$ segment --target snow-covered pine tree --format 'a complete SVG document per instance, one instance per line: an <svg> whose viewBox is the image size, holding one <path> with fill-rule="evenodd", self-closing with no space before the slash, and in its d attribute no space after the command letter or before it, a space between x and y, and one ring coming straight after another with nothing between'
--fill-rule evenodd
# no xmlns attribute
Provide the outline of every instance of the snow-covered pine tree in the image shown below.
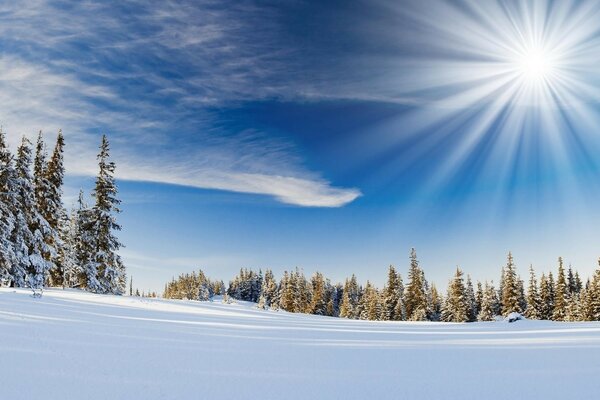
<svg viewBox="0 0 600 400"><path fill-rule="evenodd" d="M93 257L96 239L93 224L93 218L92 210L85 201L83 191L80 190L77 202L77 207L71 212L71 228L68 237L68 241L74 252L74 268L69 272L70 287L77 287L83 289L88 289L88 282L92 282L94 287L98 287L97 276L97 269Z"/></svg>
<svg viewBox="0 0 600 400"><path fill-rule="evenodd" d="M481 309L478 315L478 321L493 321L495 317L498 313L500 307L496 291L493 285L493 282L488 284L487 280L484 286L482 300L481 305Z"/></svg>
<svg viewBox="0 0 600 400"><path fill-rule="evenodd" d="M358 306L360 290L354 273L350 279L346 279L343 290L342 301L340 307L340 311L339 316L343 318L355 318L356 310Z"/></svg>
<svg viewBox="0 0 600 400"><path fill-rule="evenodd" d="M598 261L599 266L595 272L588 288L588 306L590 310L589 312L593 319L591 320L600 321L600 258Z"/></svg>
<svg viewBox="0 0 600 400"><path fill-rule="evenodd" d="M31 171L31 149L29 140L24 137L18 149L16 168L18 179L18 185L17 194L20 207L25 217L27 229L23 230L27 254L22 260L26 266L25 269L27 276L27 284L36 294L43 289L47 276L52 264L47 260L46 255L51 254L52 251L44 240L50 235L50 227L39 211L36 203L33 179Z"/></svg>
<svg viewBox="0 0 600 400"><path fill-rule="evenodd" d="M530 276L527 293L527 307L525 311L525 316L530 319L542 319L542 303L540 295L538 290L538 286L534 270L532 265L530 265L529 272L530 272Z"/></svg>
<svg viewBox="0 0 600 400"><path fill-rule="evenodd" d="M481 306L483 298L483 293L484 295L482 283L479 280L477 283L477 289L475 294L476 304L476 315L478 315L481 310Z"/></svg>
<svg viewBox="0 0 600 400"><path fill-rule="evenodd" d="M309 309L310 313L317 315L326 315L327 311L326 292L326 284L325 279L322 273L316 272L311 278L312 300Z"/></svg>
<svg viewBox="0 0 600 400"><path fill-rule="evenodd" d="M103 135L98 156L99 170L93 195L96 199L92 214L92 227L96 238L94 252L92 259L97 271L96 281L88 278L88 286L91 291L102 293L122 294L125 290L126 280L125 268L117 252L123 246L113 232L120 230L121 226L117 223L115 215L120 212L119 206L120 200L116 197L117 189L114 178L115 163L109 160L109 145L107 137Z"/></svg>
<svg viewBox="0 0 600 400"><path fill-rule="evenodd" d="M539 291L541 304L540 307L540 319L547 320L551 319L553 311L554 296L551 283L549 278L543 273L540 278Z"/></svg>
<svg viewBox="0 0 600 400"><path fill-rule="evenodd" d="M431 284L430 289L428 293L428 303L430 304L430 308L429 319L432 321L440 321L441 317L442 307L443 302L442 298L434 284Z"/></svg>
<svg viewBox="0 0 600 400"><path fill-rule="evenodd" d="M294 312L294 287L291 281L290 275L288 271L284 271L279 287L279 293L280 303L279 308L289 312Z"/></svg>
<svg viewBox="0 0 600 400"><path fill-rule="evenodd" d="M401 275L399 272L397 275L397 293L396 297L398 298L394 311L394 320L399 321L405 321L406 319L405 297L405 293L403 280Z"/></svg>
<svg viewBox="0 0 600 400"><path fill-rule="evenodd" d="M368 280L364 290L363 296L361 298L359 308L361 310L358 318L365 320L376 320L380 318L381 312L381 307L380 294L374 286L373 286Z"/></svg>
<svg viewBox="0 0 600 400"><path fill-rule="evenodd" d="M465 298L467 306L467 321L472 322L476 321L477 317L477 307L475 293L471 279L469 274L467 276L465 290Z"/></svg>
<svg viewBox="0 0 600 400"><path fill-rule="evenodd" d="M16 244L13 241L13 231L15 230L17 222L16 217L19 212L19 208L16 199L16 172L14 167L13 158L6 144L5 134L0 126L0 285L5 284L13 284L14 280L12 275L17 264ZM24 270L16 274L24 277ZM20 286L17 282L16 286Z"/></svg>
<svg viewBox="0 0 600 400"><path fill-rule="evenodd" d="M56 249L57 254L53 262L53 267L50 272L50 284L56 286L62 285L63 287L68 286L62 282L67 274L66 268L71 268L74 261L70 252L69 245L66 241L69 234L69 222L67 217L67 213L62 202L62 189L64 174L63 155L65 142L61 130L59 130L54 150L45 170L45 183L47 188L44 203L45 206L43 214L52 230L53 234L49 239L49 245Z"/></svg>
<svg viewBox="0 0 600 400"><path fill-rule="evenodd" d="M427 302L425 289L424 274L419 265L417 257L416 250L412 247L410 257L410 265L408 275L409 283L406 289L404 301L404 305L406 310L406 318L409 320L426 320L427 318L426 312Z"/></svg>
<svg viewBox="0 0 600 400"><path fill-rule="evenodd" d="M277 308L275 303L275 299L277 294L277 283L271 270L267 269L263 278L262 283L260 297L259 295L258 307L264 309Z"/></svg>
<svg viewBox="0 0 600 400"><path fill-rule="evenodd" d="M390 264L388 271L388 276L387 283L383 289L382 309L381 320L396 320L395 309L399 300L398 285L398 276L394 267Z"/></svg>
<svg viewBox="0 0 600 400"><path fill-rule="evenodd" d="M57 267L56 263L58 256L57 248L60 246L59 229L58 224L60 217L59 213L54 210L56 198L50 182L47 178L47 171L48 167L46 147L43 138L42 131L39 131L36 147L33 172L33 180L35 200L38 212L47 222L48 229L41 231L46 248L43 254L46 261L51 265L47 279L49 286L57 286L60 282L62 273L57 271ZM60 193L58 193L58 201L61 205ZM53 225L51 219L56 222Z"/></svg>
<svg viewBox="0 0 600 400"><path fill-rule="evenodd" d="M552 319L558 321L564 321L566 316L567 311L568 293L568 289L563 265L563 261L562 257L559 257L558 262L559 263L557 280L555 289L554 298L554 310L552 315Z"/></svg>
<svg viewBox="0 0 600 400"><path fill-rule="evenodd" d="M466 297L466 291L463 280L463 272L457 267L454 277L449 284L446 299L442 311L442 320L448 322L468 322L468 302Z"/></svg>
<svg viewBox="0 0 600 400"><path fill-rule="evenodd" d="M518 276L517 277L513 260L512 253L509 251L507 258L507 264L504 270L504 278L502 290L502 314L505 316L513 312L521 313L523 311L519 300L521 295L519 288Z"/></svg>
<svg viewBox="0 0 600 400"><path fill-rule="evenodd" d="M523 313L525 311L527 307L526 297L524 285L524 281L519 277L521 276L517 276L517 283L519 296L518 299L519 306Z"/></svg>

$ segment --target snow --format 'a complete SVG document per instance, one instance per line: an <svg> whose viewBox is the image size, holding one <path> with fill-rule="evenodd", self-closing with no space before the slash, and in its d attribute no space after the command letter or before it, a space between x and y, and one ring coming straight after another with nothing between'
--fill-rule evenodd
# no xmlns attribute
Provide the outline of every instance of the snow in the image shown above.
<svg viewBox="0 0 600 400"><path fill-rule="evenodd" d="M262 399L521 399L597 399L600 386L600 322L562 323L526 320L512 324L493 322L462 324L418 322L369 322L259 310L247 303L192 302L90 294L78 291L46 290L42 298L31 298L31 291L2 288L0 292L0 397L4 399L207 399L211 398Z"/></svg>
<svg viewBox="0 0 600 400"><path fill-rule="evenodd" d="M523 320L526 318L519 313L517 312L511 312L511 313L507 315L504 319L504 321L511 323Z"/></svg>

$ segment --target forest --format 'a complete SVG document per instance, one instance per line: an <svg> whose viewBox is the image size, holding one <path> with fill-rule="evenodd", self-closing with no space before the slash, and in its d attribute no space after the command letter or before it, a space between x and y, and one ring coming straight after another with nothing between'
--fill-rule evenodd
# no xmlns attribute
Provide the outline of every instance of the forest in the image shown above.
<svg viewBox="0 0 600 400"><path fill-rule="evenodd" d="M23 137L15 155L8 148L4 131L0 130L0 285L31 288L36 296L40 296L44 287L77 288L97 293L123 294L126 282L125 268L118 253L121 245L114 232L121 229L114 216L119 212L116 183L114 179L115 163L110 160L108 139L103 135L97 157L98 173L91 196L95 201L91 207L84 199L84 192L80 191L77 206L68 212L62 200L65 169L63 160L65 143L63 133L59 131L51 156L48 156L42 132L38 135L35 150L27 137Z"/></svg>
<svg viewBox="0 0 600 400"><path fill-rule="evenodd" d="M334 284L321 273L316 271L308 280L302 270L297 268L291 272L285 271L278 282L271 270L257 271L243 269L229 282L227 290L223 281L211 280L201 271L181 275L165 285L163 298L207 301L218 295L223 296L223 301L239 300L257 303L259 308L363 320L404 321L433 321L456 322L492 321L518 312L529 319L564 321L600 321L600 262L592 278L583 282L578 272L570 266L565 269L562 258L558 259L556 277L552 272L542 273L539 279L531 265L527 283L518 275L512 254L508 253L506 265L501 269L497 288L493 281L475 282L458 267L443 293L427 280L413 247L411 251L406 285L402 276L393 265L389 267L385 286L381 290L368 281L362 286L354 274L342 283Z"/></svg>

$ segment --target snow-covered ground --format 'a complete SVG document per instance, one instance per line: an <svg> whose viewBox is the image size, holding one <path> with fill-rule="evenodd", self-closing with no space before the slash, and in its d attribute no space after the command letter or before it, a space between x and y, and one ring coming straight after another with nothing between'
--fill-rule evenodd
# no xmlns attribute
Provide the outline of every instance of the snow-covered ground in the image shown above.
<svg viewBox="0 0 600 400"><path fill-rule="evenodd" d="M352 399L600 399L600 323L559 323L530 321L460 324L388 322L369 322L256 310L249 304L204 303L96 295L74 291L48 290L41 299L33 299L27 290L0 289L0 399Z"/></svg>

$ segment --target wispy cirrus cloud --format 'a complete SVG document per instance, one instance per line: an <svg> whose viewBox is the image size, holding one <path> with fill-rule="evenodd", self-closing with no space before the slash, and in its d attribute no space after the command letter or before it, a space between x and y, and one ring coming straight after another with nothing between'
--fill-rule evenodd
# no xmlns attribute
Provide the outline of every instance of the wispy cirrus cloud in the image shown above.
<svg viewBox="0 0 600 400"><path fill-rule="evenodd" d="M356 199L361 193L357 189L336 187L306 166L293 143L254 130L225 128L219 125L216 110L238 105L244 102L298 97L303 66L290 63L295 51L276 40L279 29L276 9L257 6L250 2L141 2L83 2L71 4L47 0L36 1L0 5L0 100L4 106L0 116L14 144L19 133L31 134L41 128L53 131L64 128L68 143L67 168L71 173L87 175L95 172L94 159L99 133L110 133L120 178L180 184L204 188L270 195L285 203L303 206L339 207Z"/></svg>

